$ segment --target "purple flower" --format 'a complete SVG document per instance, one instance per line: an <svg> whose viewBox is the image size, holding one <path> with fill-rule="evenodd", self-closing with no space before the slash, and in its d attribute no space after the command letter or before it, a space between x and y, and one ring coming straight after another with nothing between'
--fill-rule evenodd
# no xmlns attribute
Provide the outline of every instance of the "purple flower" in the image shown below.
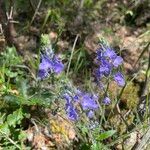
<svg viewBox="0 0 150 150"><path fill-rule="evenodd" d="M79 96L77 95L75 95L73 99L73 100L77 102L78 100L79 102Z"/></svg>
<svg viewBox="0 0 150 150"><path fill-rule="evenodd" d="M53 66L53 71L57 74L61 73L64 68L64 66L60 60L55 56L53 60L53 64L52 62Z"/></svg>
<svg viewBox="0 0 150 150"><path fill-rule="evenodd" d="M97 101L98 97L88 93L84 94L81 100L81 105L84 111L85 110L90 109L94 110L98 108L98 105L96 101Z"/></svg>
<svg viewBox="0 0 150 150"><path fill-rule="evenodd" d="M91 109L87 114L87 117L90 118L90 119L94 117L94 113Z"/></svg>
<svg viewBox="0 0 150 150"><path fill-rule="evenodd" d="M69 106L72 100L72 97L67 93L66 92L63 96L63 97L66 101L66 109L68 106L68 104Z"/></svg>
<svg viewBox="0 0 150 150"><path fill-rule="evenodd" d="M94 111L98 108L98 104L97 103L98 97L96 95L89 93L85 93L77 89L76 91L75 89L75 93L71 94L67 93L64 94L63 97L66 101L65 108L67 114L69 119L73 120L77 120L79 117L77 111L77 110L79 111L82 109L77 109L80 107L76 107L80 105L84 112L85 110L86 114L88 112L87 116L90 118L92 117L92 111L94 115Z"/></svg>
<svg viewBox="0 0 150 150"><path fill-rule="evenodd" d="M106 76L108 76L110 74L112 67L112 66L107 60L103 59L101 62L101 64L99 68L99 72L105 75Z"/></svg>
<svg viewBox="0 0 150 150"><path fill-rule="evenodd" d="M100 68L97 68L94 73L97 79L101 79L103 76L102 71L101 73Z"/></svg>
<svg viewBox="0 0 150 150"><path fill-rule="evenodd" d="M118 56L117 55L113 49L104 43L101 43L101 48L97 50L97 62L96 62L98 66L97 69L96 68L94 72L95 76L95 80L98 85L100 84L105 85L105 83L102 83L102 82L104 78L102 77L108 77L106 78L112 77L112 76L111 72L112 73L116 72L118 67L120 66L118 65L121 65L123 61L122 57ZM122 74L116 74L115 76L114 74L114 79L117 83L119 86L123 86L125 83L124 78Z"/></svg>
<svg viewBox="0 0 150 150"><path fill-rule="evenodd" d="M48 76L48 72L42 69L38 71L38 77L40 77L40 79L43 79L47 77Z"/></svg>
<svg viewBox="0 0 150 150"><path fill-rule="evenodd" d="M52 62L48 56L49 55L42 55L41 58L41 63L39 65L39 70L45 70L49 71L50 70L52 66Z"/></svg>
<svg viewBox="0 0 150 150"><path fill-rule="evenodd" d="M51 69L52 65L51 61L47 55L42 55L41 58L41 63L39 65L38 77L41 79L42 79L46 78L49 74L48 73Z"/></svg>
<svg viewBox="0 0 150 150"><path fill-rule="evenodd" d="M75 96L73 96L74 103L75 102L80 102L80 99L83 94L78 88L75 92Z"/></svg>
<svg viewBox="0 0 150 150"><path fill-rule="evenodd" d="M53 73L53 72L57 74L61 73L64 67L64 66L60 60L55 56L53 55L51 58L50 56L46 54L42 54L41 57L41 61L39 65L38 77L41 79L47 78L46 77L50 74L48 73Z"/></svg>
<svg viewBox="0 0 150 150"><path fill-rule="evenodd" d="M114 51L115 50L110 49L112 48L106 47L105 49L104 56L107 57L108 57L113 60L115 58L116 58L117 55L116 54Z"/></svg>
<svg viewBox="0 0 150 150"><path fill-rule="evenodd" d="M97 56L97 60L100 61L104 58L103 51L103 49L98 49L96 52Z"/></svg>
<svg viewBox="0 0 150 150"><path fill-rule="evenodd" d="M114 76L114 80L116 81L119 86L124 86L125 84L125 82L123 74L119 72L117 72Z"/></svg>
<svg viewBox="0 0 150 150"><path fill-rule="evenodd" d="M106 105L108 105L112 102L111 101L109 97L105 97L102 102Z"/></svg>
<svg viewBox="0 0 150 150"><path fill-rule="evenodd" d="M74 121L78 120L78 116L77 112L74 107L70 105L70 107L69 105L66 111L67 111L67 114L69 119Z"/></svg>
<svg viewBox="0 0 150 150"><path fill-rule="evenodd" d="M121 65L123 61L122 57L118 56L117 56L114 61L113 64L115 68L116 66L116 68L120 65Z"/></svg>
<svg viewBox="0 0 150 150"><path fill-rule="evenodd" d="M66 108L65 106L66 112L67 114L69 119L74 121L78 119L78 115L76 110L75 109L73 105L72 98L68 93L65 93L63 96L63 97L66 101Z"/></svg>

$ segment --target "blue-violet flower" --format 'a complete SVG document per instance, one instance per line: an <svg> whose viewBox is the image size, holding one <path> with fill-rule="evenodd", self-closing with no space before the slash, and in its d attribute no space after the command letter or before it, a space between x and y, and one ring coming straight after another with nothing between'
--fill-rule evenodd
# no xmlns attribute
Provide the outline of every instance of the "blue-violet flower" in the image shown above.
<svg viewBox="0 0 150 150"><path fill-rule="evenodd" d="M116 81L119 86L124 86L125 84L125 80L123 74L119 72L117 72L114 76L114 80Z"/></svg>

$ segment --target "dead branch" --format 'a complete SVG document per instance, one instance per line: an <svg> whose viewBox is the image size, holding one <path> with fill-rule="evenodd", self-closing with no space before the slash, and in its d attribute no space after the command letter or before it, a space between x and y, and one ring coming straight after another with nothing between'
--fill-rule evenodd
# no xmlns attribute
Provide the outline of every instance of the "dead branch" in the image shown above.
<svg viewBox="0 0 150 150"><path fill-rule="evenodd" d="M142 150L146 149L146 148L150 143L150 126L149 128L145 134L142 138L141 142L137 144L136 142L137 146L132 150Z"/></svg>
<svg viewBox="0 0 150 150"><path fill-rule="evenodd" d="M3 31L4 33L5 39L9 47L10 46L15 46L17 50L18 53L22 55L22 51L21 47L17 41L16 39L17 33L14 26L13 13L13 9L14 1L12 0L10 2L10 10L11 11L7 12L6 13L5 4L4 0L0 0L0 23L2 26Z"/></svg>

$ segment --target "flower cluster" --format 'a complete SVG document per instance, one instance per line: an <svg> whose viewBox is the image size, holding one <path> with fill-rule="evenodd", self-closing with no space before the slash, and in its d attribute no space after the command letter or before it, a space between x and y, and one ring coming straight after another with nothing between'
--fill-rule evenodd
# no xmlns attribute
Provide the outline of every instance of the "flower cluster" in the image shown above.
<svg viewBox="0 0 150 150"><path fill-rule="evenodd" d="M98 97L96 95L89 93L82 92L79 90L77 90L75 94L76 95L70 95L69 93L65 93L63 96L63 97L66 101L66 112L68 116L69 119L73 120L77 120L79 117L78 113L79 111L79 105L81 109L86 113L89 118L93 118L94 116L94 111L98 109L98 103L97 105Z"/></svg>
<svg viewBox="0 0 150 150"><path fill-rule="evenodd" d="M109 105L111 101L108 95L107 90L108 88L107 83L112 79L120 86L124 86L125 82L123 74L119 71L119 67L122 63L123 61L122 57L118 56L115 51L106 44L105 43L101 43L101 47L97 50L97 54L96 61L98 67L97 67L95 71L95 75L97 83L101 86L104 92L104 96L103 103L107 105ZM95 111L98 109L100 105L98 101L98 96L94 94L81 91L72 86L73 85L69 86L69 81L65 80L66 86L66 88L63 84L61 92L62 91L61 95L62 97L65 101L65 110L70 120L77 120L80 118L80 114L84 112L88 118L92 119L95 115ZM43 47L41 55L38 73L38 77L39 79L43 79L49 76L49 74L57 74L61 73L64 68L63 64L54 53L49 44L48 46L44 47ZM106 83L103 82L103 79L106 79Z"/></svg>
<svg viewBox="0 0 150 150"><path fill-rule="evenodd" d="M40 63L39 65L38 76L39 79L43 79L47 77L49 74L54 73L58 74L61 73L64 67L63 63L59 60L57 56L55 55L54 54L52 50L52 49L47 47L45 51L44 50L44 54L41 54Z"/></svg>
<svg viewBox="0 0 150 150"><path fill-rule="evenodd" d="M98 68L95 71L96 82L103 88L104 86L105 85L101 82L103 78L109 79L109 80L113 78L116 83L120 86L124 86L125 84L125 82L124 77L122 73L118 71L119 66L121 65L123 61L122 57L117 55L113 49L105 43L101 43L101 46L97 51L96 63L98 64ZM108 98L106 94L106 96L103 101L105 104L109 104L110 102L109 96Z"/></svg>

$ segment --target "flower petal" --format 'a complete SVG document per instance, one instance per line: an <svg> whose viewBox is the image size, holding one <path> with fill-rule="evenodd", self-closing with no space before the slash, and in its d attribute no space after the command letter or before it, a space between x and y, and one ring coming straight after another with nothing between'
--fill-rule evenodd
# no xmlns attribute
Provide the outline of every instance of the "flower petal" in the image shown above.
<svg viewBox="0 0 150 150"><path fill-rule="evenodd" d="M105 97L102 102L106 105L108 105L112 102L111 101L109 97Z"/></svg>
<svg viewBox="0 0 150 150"><path fill-rule="evenodd" d="M104 48L106 49L104 53L104 56L107 57L108 57L113 60L113 59L117 57L116 53L114 52L115 51L108 47Z"/></svg>
<svg viewBox="0 0 150 150"><path fill-rule="evenodd" d="M57 57L55 57L53 61L53 71L57 74L61 73L64 68L64 66L60 60L59 61Z"/></svg>
<svg viewBox="0 0 150 150"><path fill-rule="evenodd" d="M86 93L82 98L81 104L84 111L85 110L90 109L94 110L98 108L98 105L96 101L97 99L97 97L95 97L92 95L88 93Z"/></svg>
<svg viewBox="0 0 150 150"><path fill-rule="evenodd" d="M114 80L116 81L119 86L124 86L125 84L125 80L123 74L119 72L117 72L114 76Z"/></svg>
<svg viewBox="0 0 150 150"><path fill-rule="evenodd" d="M116 68L120 65L121 65L123 61L122 57L118 56L117 56L114 61L113 64L115 68L116 66Z"/></svg>
<svg viewBox="0 0 150 150"><path fill-rule="evenodd" d="M90 119L94 117L94 113L91 109L87 114L87 117L90 118Z"/></svg>
<svg viewBox="0 0 150 150"><path fill-rule="evenodd" d="M38 72L38 78L41 79L41 80L45 78L49 75L47 71L43 69L40 69Z"/></svg>

